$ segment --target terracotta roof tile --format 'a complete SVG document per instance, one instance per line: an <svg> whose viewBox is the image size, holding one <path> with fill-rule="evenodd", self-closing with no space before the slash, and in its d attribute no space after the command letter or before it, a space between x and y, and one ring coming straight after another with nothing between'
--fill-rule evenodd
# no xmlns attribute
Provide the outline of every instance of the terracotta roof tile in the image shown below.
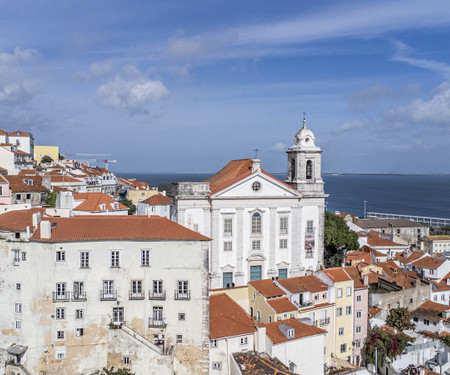
<svg viewBox="0 0 450 375"><path fill-rule="evenodd" d="M442 313L450 308L450 306L445 305L437 303L427 300L418 307L418 308L411 312L411 316L438 322L442 320L448 321L448 319L442 317Z"/></svg>
<svg viewBox="0 0 450 375"><path fill-rule="evenodd" d="M164 194L156 194L140 202L140 203L144 203L150 205L166 205L170 204L170 198L167 196L162 195Z"/></svg>
<svg viewBox="0 0 450 375"><path fill-rule="evenodd" d="M32 231L33 227L33 223L32 218L34 213L40 213L42 217L45 212L45 208L33 208L25 210L20 210L8 211L0 214L0 230L5 231L25 231L28 225Z"/></svg>
<svg viewBox="0 0 450 375"><path fill-rule="evenodd" d="M69 218L49 218L52 226L50 239L40 238L40 230L35 231L31 239L32 241L49 242L66 242L89 241L116 240L141 241L209 241L210 239L200 234L167 219L157 216L139 216L95 215L81 215Z"/></svg>
<svg viewBox="0 0 450 375"><path fill-rule="evenodd" d="M404 245L399 244L389 239L381 237L379 232L371 231L370 230L367 240L368 245L374 247L372 246L386 247L403 246L404 248Z"/></svg>
<svg viewBox="0 0 450 375"><path fill-rule="evenodd" d="M276 313L283 313L287 312L296 311L298 310L296 306L286 297L279 297L281 298L276 298L267 300L267 302L272 308Z"/></svg>
<svg viewBox="0 0 450 375"><path fill-rule="evenodd" d="M432 235L425 237L433 241L445 241L450 240L450 235L437 235L431 236Z"/></svg>
<svg viewBox="0 0 450 375"><path fill-rule="evenodd" d="M284 296L286 293L280 288L274 284L273 280L269 279L264 279L262 280L257 280L249 282L250 286L251 285L258 291L266 298L271 298L275 297Z"/></svg>
<svg viewBox="0 0 450 375"><path fill-rule="evenodd" d="M42 176L27 176L9 175L4 176L10 182L10 188L12 192L44 192L48 190L42 185ZM32 186L24 181L31 180L33 181Z"/></svg>
<svg viewBox="0 0 450 375"><path fill-rule="evenodd" d="M356 225L364 229L379 228L388 228L392 227L396 228L405 227L425 227L427 226L421 223L414 222L408 219L396 218L361 218L356 220Z"/></svg>
<svg viewBox="0 0 450 375"><path fill-rule="evenodd" d="M246 334L250 334L256 331L255 322L238 304L225 293L220 293L210 296L210 339L234 336Z"/></svg>
<svg viewBox="0 0 450 375"><path fill-rule="evenodd" d="M293 318L260 325L266 327L266 334L270 339L274 345L289 341L326 333L326 331L315 326L306 324L299 321ZM279 328L280 325L286 325L290 327L295 329L295 337L290 339L285 336Z"/></svg>
<svg viewBox="0 0 450 375"><path fill-rule="evenodd" d="M245 375L297 375L292 372L280 361L276 358L272 358L266 355L260 354L253 352L239 352L237 353L233 353L233 356L240 369L240 374Z"/></svg>
<svg viewBox="0 0 450 375"><path fill-rule="evenodd" d="M328 290L328 285L314 275L309 275L305 276L295 277L283 279L276 280L279 284L291 293L295 294L296 293L300 293L310 291L308 292L314 293L326 291Z"/></svg>
<svg viewBox="0 0 450 375"><path fill-rule="evenodd" d="M380 308L374 307L376 306L371 306L370 308L369 306L368 313L368 317L371 318L375 317L379 313L383 310Z"/></svg>
<svg viewBox="0 0 450 375"><path fill-rule="evenodd" d="M411 263L409 263L409 265L418 267L423 268L432 269L436 269L440 267L446 260L445 258L441 258L428 256L429 257L424 257L417 260Z"/></svg>
<svg viewBox="0 0 450 375"><path fill-rule="evenodd" d="M364 278L360 273L355 267L344 267L345 272L353 279L354 283L354 288L356 289L369 288L367 287L369 286L364 284Z"/></svg>
<svg viewBox="0 0 450 375"><path fill-rule="evenodd" d="M388 277L392 277L401 272L403 272L402 270L394 261L390 260L390 261L383 262L379 262L378 265L379 266L383 268L383 270Z"/></svg>
<svg viewBox="0 0 450 375"><path fill-rule="evenodd" d="M332 268L324 269L323 272L329 277L331 281L335 282L339 282L348 281L352 279L347 275L347 274L342 267L335 267L337 268Z"/></svg>
<svg viewBox="0 0 450 375"><path fill-rule="evenodd" d="M28 133L26 133L22 131L18 130L19 131L15 131L8 133L8 136L15 136L28 137L32 136Z"/></svg>
<svg viewBox="0 0 450 375"><path fill-rule="evenodd" d="M114 211L127 210L129 208L118 202L110 196L106 194L99 192L95 192L93 193L77 193L73 196L75 201L82 200L84 201L74 208L74 211L82 211L99 212ZM114 208L113 204L117 203L118 208ZM103 210L100 206L104 203L105 207Z"/></svg>

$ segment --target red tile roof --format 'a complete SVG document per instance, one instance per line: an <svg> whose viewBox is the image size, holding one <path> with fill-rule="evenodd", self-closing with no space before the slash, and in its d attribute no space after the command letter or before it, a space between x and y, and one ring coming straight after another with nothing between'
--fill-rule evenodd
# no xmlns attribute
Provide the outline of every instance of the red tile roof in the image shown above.
<svg viewBox="0 0 450 375"><path fill-rule="evenodd" d="M68 175L62 175L58 174L56 175L52 174L50 175L51 183L75 183L82 184L83 182L78 179L75 178Z"/></svg>
<svg viewBox="0 0 450 375"><path fill-rule="evenodd" d="M414 251L408 256L406 256L406 251L405 251L401 254L396 254L396 258L400 263L405 264L412 262L424 256L428 256L429 255L425 253L420 251Z"/></svg>
<svg viewBox="0 0 450 375"><path fill-rule="evenodd" d="M210 339L214 339L239 335L250 334L256 331L254 320L232 299L225 293L211 295L209 300L210 310Z"/></svg>
<svg viewBox="0 0 450 375"><path fill-rule="evenodd" d="M326 291L328 290L328 285L314 275L308 275L306 276L294 277L290 278L282 279L277 280L277 282L291 293L295 294L296 293L302 293L308 291L312 293L316 293Z"/></svg>
<svg viewBox="0 0 450 375"><path fill-rule="evenodd" d="M42 176L27 176L9 175L4 176L10 182L10 188L12 192L44 192L48 190L42 185ZM33 181L32 185L28 185L25 181L27 180L31 180Z"/></svg>
<svg viewBox="0 0 450 375"><path fill-rule="evenodd" d="M392 260L384 262L379 262L378 265L379 266L383 268L383 270L388 277L392 277L401 272L403 272L401 268Z"/></svg>
<svg viewBox="0 0 450 375"><path fill-rule="evenodd" d="M442 320L448 321L450 320L442 317L442 313L450 309L450 306L445 305L437 303L428 300L421 304L418 308L411 312L411 316L438 322Z"/></svg>
<svg viewBox="0 0 450 375"><path fill-rule="evenodd" d="M118 202L110 196L106 194L99 192L95 192L93 193L78 193L74 194L74 200L84 200L79 205L74 208L75 211L104 212L109 211L129 210L127 209L129 208ZM117 203L118 207L114 209L113 204ZM104 209L101 208L101 204L105 205Z"/></svg>
<svg viewBox="0 0 450 375"><path fill-rule="evenodd" d="M266 327L266 334L274 345L289 341L326 333L326 331L315 326L306 324L299 321L293 318L260 325ZM290 339L285 336L279 328L280 325L286 325L290 327L295 329L295 337Z"/></svg>
<svg viewBox="0 0 450 375"><path fill-rule="evenodd" d="M10 136L15 136L26 137L30 137L31 135L22 131L18 130L19 131L14 131L7 134Z"/></svg>
<svg viewBox="0 0 450 375"><path fill-rule="evenodd" d="M36 170L34 169L23 169L19 171L18 175L21 176L27 176L31 175L32 176L36 175Z"/></svg>
<svg viewBox="0 0 450 375"><path fill-rule="evenodd" d="M150 205L169 205L170 203L170 198L167 196L162 195L164 194L156 194L140 202L140 203L144 203Z"/></svg>
<svg viewBox="0 0 450 375"><path fill-rule="evenodd" d="M347 274L342 267L335 267L337 268L332 268L324 269L323 272L329 277L331 281L335 282L339 282L348 281L352 279L347 275Z"/></svg>
<svg viewBox="0 0 450 375"><path fill-rule="evenodd" d="M25 210L20 210L8 211L0 214L0 230L5 231L25 231L28 225L32 231L33 227L33 223L32 218L34 213L40 213L42 217L45 212L45 208L33 208Z"/></svg>
<svg viewBox="0 0 450 375"><path fill-rule="evenodd" d="M422 268L432 269L436 269L440 267L446 260L445 258L432 257L428 256L430 257L424 257L417 260L409 264L410 265Z"/></svg>
<svg viewBox="0 0 450 375"><path fill-rule="evenodd" d="M379 313L383 310L380 308L374 307L376 306L371 306L370 308L369 306L368 313L368 317L371 318L375 317Z"/></svg>
<svg viewBox="0 0 450 375"><path fill-rule="evenodd" d="M354 283L354 288L356 289L369 288L367 287L369 286L364 284L364 276L361 276L360 272L354 267L344 267L345 272L353 279Z"/></svg>
<svg viewBox="0 0 450 375"><path fill-rule="evenodd" d="M298 310L296 306L286 297L279 297L281 298L276 298L267 300L267 302L272 308L276 313L283 313L287 312L296 311Z"/></svg>
<svg viewBox="0 0 450 375"><path fill-rule="evenodd" d="M379 232L374 231L370 231L367 240L368 245L373 246L385 247L404 246L405 245L399 244L386 238L381 237Z"/></svg>
<svg viewBox="0 0 450 375"><path fill-rule="evenodd" d="M239 370L241 375L297 375L289 370L288 367L276 358L272 358L264 354L260 354L253 352L240 352L232 354L236 362L239 366Z"/></svg>
<svg viewBox="0 0 450 375"><path fill-rule="evenodd" d="M49 242L67 242L112 240L145 241L209 241L209 238L182 226L168 219L157 216L120 216L102 215L98 216L86 215L88 216L81 215L69 218L49 218L52 226L50 239L40 238L40 230L37 230L31 238L32 241Z"/></svg>
<svg viewBox="0 0 450 375"><path fill-rule="evenodd" d="M271 298L275 297L284 296L286 293L280 288L274 284L273 280L269 279L264 279L262 280L257 280L249 282L250 286L251 285L258 291L266 298Z"/></svg>

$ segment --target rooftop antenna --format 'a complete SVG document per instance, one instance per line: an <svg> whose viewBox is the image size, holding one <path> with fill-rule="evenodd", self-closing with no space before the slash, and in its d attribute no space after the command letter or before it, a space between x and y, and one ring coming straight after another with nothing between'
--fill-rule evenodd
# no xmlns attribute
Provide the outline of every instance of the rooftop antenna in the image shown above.
<svg viewBox="0 0 450 375"><path fill-rule="evenodd" d="M306 129L306 112L303 112L303 128L301 129Z"/></svg>
<svg viewBox="0 0 450 375"><path fill-rule="evenodd" d="M258 150L259 151L261 151L257 148L256 148L252 151L255 151L255 159L257 159Z"/></svg>

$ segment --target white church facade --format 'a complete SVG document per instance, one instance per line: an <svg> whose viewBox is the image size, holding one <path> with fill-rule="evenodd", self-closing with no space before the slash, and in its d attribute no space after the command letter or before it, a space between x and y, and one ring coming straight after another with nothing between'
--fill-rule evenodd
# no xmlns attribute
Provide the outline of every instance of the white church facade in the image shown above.
<svg viewBox="0 0 450 375"><path fill-rule="evenodd" d="M207 180L200 182L180 182L175 184L171 196L171 219L212 239L209 261L210 279L210 288L219 288L246 285L248 281L269 278L283 278L303 275L306 269L315 270L322 265L324 252L323 243L325 198L323 181L321 177L321 149L314 144L314 135L303 122L303 128L295 134L294 145L287 150L288 158L288 174L286 182L282 182L263 170L258 159L233 160L217 173Z"/></svg>

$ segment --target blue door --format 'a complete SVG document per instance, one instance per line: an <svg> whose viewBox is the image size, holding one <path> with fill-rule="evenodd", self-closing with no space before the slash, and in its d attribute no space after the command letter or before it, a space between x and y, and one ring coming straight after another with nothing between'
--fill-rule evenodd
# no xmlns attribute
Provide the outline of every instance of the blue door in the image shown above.
<svg viewBox="0 0 450 375"><path fill-rule="evenodd" d="M232 287L233 279L233 273L231 272L224 272L223 275L223 288L228 288Z"/></svg>
<svg viewBox="0 0 450 375"><path fill-rule="evenodd" d="M259 280L263 279L262 278L262 267L260 266L250 266L250 281Z"/></svg>

